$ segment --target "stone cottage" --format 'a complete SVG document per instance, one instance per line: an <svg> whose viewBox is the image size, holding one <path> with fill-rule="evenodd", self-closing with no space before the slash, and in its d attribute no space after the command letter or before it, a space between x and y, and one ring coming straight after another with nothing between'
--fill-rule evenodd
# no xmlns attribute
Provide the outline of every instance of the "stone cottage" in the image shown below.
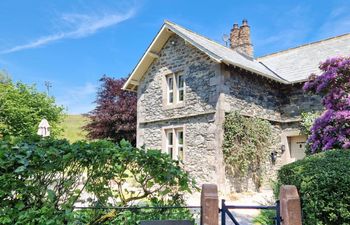
<svg viewBox="0 0 350 225"><path fill-rule="evenodd" d="M207 182L217 183L222 191L227 185L222 151L223 133L223 124L226 112L237 111L246 116L253 116L268 120L273 126L275 144L271 148L271 153L278 155L276 164L268 162L269 170L273 171L281 165L303 158L306 137L300 134L300 116L302 112L322 110L319 97L304 94L301 87L310 74L319 72L318 63L332 56L350 54L350 34L343 35L296 47L257 58L253 54L253 47L250 37L250 27L245 19L241 25L234 24L229 36L230 47L226 47L207 38L174 23L166 21L132 72L123 89L137 92L138 99L137 106L137 145L158 149L170 154L174 159L181 159L184 167L200 184Z"/></svg>

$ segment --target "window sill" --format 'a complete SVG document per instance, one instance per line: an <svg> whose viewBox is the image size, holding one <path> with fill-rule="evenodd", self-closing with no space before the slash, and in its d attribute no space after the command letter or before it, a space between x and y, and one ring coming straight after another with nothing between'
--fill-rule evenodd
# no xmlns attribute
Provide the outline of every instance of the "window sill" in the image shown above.
<svg viewBox="0 0 350 225"><path fill-rule="evenodd" d="M185 107L185 102L183 102L179 103L169 104L163 105L163 109L165 110L169 110L174 109L181 108Z"/></svg>

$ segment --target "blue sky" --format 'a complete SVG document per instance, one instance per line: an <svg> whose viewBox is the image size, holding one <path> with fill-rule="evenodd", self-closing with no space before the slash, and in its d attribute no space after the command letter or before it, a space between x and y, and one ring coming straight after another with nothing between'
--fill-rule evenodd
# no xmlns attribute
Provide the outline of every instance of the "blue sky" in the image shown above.
<svg viewBox="0 0 350 225"><path fill-rule="evenodd" d="M251 26L251 34L255 52L255 56L259 56L314 41L350 32L350 1L322 1L318 0L310 1L274 1L270 0L260 1L250 1L246 0L234 1L200 1L180 0L176 1L156 0L125 1L119 0L69 0L64 1L30 0L1 0L0 5L0 69L5 69L12 76L15 81L19 80L29 84L36 84L39 90L45 91L44 81L49 81L53 84L50 92L56 99L57 103L66 107L68 113L74 114L87 112L94 108L93 102L99 85L98 80L103 74L115 77L126 77L130 73L166 18L172 21L195 31L221 43L221 38L224 33L228 34L232 24L246 18Z"/></svg>

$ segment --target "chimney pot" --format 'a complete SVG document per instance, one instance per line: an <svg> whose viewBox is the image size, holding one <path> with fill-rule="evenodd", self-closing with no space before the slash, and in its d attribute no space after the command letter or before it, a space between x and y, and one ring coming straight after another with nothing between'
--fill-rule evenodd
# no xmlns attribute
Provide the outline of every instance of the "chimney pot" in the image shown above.
<svg viewBox="0 0 350 225"><path fill-rule="evenodd" d="M231 28L230 37L230 47L235 50L241 53L253 58L253 47L251 43L250 32L250 27L249 27L247 19L243 19L242 23L243 24L239 27L237 23L234 24L232 30Z"/></svg>

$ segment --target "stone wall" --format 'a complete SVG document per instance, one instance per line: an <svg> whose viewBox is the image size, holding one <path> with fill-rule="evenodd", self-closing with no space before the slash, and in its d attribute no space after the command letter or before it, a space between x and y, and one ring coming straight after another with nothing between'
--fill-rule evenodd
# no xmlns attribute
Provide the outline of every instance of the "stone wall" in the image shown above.
<svg viewBox="0 0 350 225"><path fill-rule="evenodd" d="M321 100L320 96L304 93L302 89L303 83L288 85L278 83L258 75L247 72L246 71L227 67L224 85L225 87L225 97L226 111L228 112L236 110L240 111L244 114L248 115L261 117L269 120L282 122L286 120L299 119L302 112L318 111L322 110Z"/></svg>
<svg viewBox="0 0 350 225"><path fill-rule="evenodd" d="M181 126L184 130L184 140L185 140L183 165L185 170L190 172L191 176L196 179L197 183L200 185L207 182L212 182L217 179L216 172L216 162L217 153L215 143L215 134L216 128L213 121L214 117L214 114L210 114L206 115L202 115L168 121L148 123L141 123L139 129L144 130L143 140L144 138L144 145L148 148L162 149L163 128L168 128L172 126Z"/></svg>
<svg viewBox="0 0 350 225"><path fill-rule="evenodd" d="M226 73L224 81L225 91L225 111L228 112L235 111L239 111L244 114L254 116L262 117L268 119L276 120L280 120L281 116L279 111L280 103L279 97L280 93L278 89L279 85L274 82L260 76L246 72L242 70L230 68L226 68Z"/></svg>
<svg viewBox="0 0 350 225"><path fill-rule="evenodd" d="M218 162L218 148L216 138L217 127L215 123L215 117L218 94L218 90L217 79L220 75L220 65L214 62L205 54L187 43L176 35L172 35L167 42L160 53L160 57L154 61L140 82L138 89L138 124L137 145L155 149L164 149L165 141L164 129L174 126L181 126L184 130L184 155L183 166L200 185L207 182L212 182L218 178L217 169L218 164L222 166L222 161ZM180 104L170 105L166 103L166 75L172 73L180 73L184 75L185 83L185 98L184 102Z"/></svg>
<svg viewBox="0 0 350 225"><path fill-rule="evenodd" d="M217 77L216 70L217 64L211 60L208 56L192 46L188 44L182 39L173 34L165 45L160 53L159 59L155 60L141 80L138 90L138 119L142 122L157 120L189 115L211 111L215 111L217 94L216 85L211 84L211 79ZM167 105L166 100L166 75L177 72L184 75L185 83L185 98L184 103L172 106Z"/></svg>
<svg viewBox="0 0 350 225"><path fill-rule="evenodd" d="M282 120L300 118L301 112L307 112L320 111L324 109L321 103L321 97L316 95L311 95L306 93L302 90L303 82L298 84L290 85L283 85L281 88L280 100L281 106L280 105L281 118Z"/></svg>

